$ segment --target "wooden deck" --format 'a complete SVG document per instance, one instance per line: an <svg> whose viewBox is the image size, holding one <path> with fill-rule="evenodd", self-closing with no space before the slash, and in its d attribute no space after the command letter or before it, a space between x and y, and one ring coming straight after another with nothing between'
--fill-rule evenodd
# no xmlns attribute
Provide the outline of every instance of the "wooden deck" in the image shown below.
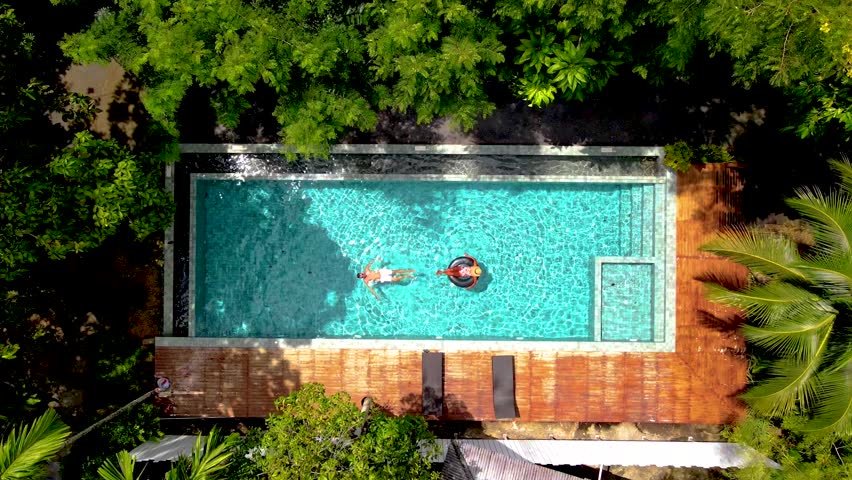
<svg viewBox="0 0 852 480"><path fill-rule="evenodd" d="M711 274L741 281L744 272L737 266L697 251L697 247L710 238L719 227L736 219L736 203L741 186L735 166L713 165L678 177L676 353L485 352L460 352L445 355L445 419L493 420L490 356L501 353L515 355L516 397L520 421L611 422L645 422L723 424L741 416L743 409L735 396L746 386L746 366L742 337L725 329L730 314L704 300L699 278ZM156 348L156 371L172 379L175 416L265 416L273 410L273 400L308 382L320 382L331 392L345 390L356 400L368 395L395 412L420 412L421 373L420 352L388 350L334 350L235 348Z"/></svg>

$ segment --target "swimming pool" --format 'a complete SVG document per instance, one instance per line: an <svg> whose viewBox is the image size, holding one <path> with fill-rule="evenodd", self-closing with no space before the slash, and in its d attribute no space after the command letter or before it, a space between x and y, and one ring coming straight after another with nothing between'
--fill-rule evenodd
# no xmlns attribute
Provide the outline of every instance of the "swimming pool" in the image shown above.
<svg viewBox="0 0 852 480"><path fill-rule="evenodd" d="M388 176L282 175L256 177L226 174L194 174L192 180L190 297L192 305L191 336L243 338L516 341L646 344L671 341L671 319L667 317L667 229L668 184L665 177L647 177L582 179L539 177L534 180L509 176L473 182L461 175ZM382 259L373 266L416 269L417 277L409 283L376 286L382 298L378 302L354 275L378 255ZM458 288L434 273L465 252L478 258L487 274L473 292Z"/></svg>

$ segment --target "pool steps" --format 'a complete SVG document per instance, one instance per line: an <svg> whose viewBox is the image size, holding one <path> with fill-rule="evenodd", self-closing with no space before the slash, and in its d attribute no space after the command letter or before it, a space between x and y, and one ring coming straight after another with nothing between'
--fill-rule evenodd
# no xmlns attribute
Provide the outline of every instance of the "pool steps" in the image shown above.
<svg viewBox="0 0 852 480"><path fill-rule="evenodd" d="M620 194L620 214L621 228L619 249L623 257L655 257L654 246L654 230L655 226L654 215L656 205L655 198L658 186L654 184L647 184L643 185L633 185L622 190ZM646 208L649 204L650 208Z"/></svg>

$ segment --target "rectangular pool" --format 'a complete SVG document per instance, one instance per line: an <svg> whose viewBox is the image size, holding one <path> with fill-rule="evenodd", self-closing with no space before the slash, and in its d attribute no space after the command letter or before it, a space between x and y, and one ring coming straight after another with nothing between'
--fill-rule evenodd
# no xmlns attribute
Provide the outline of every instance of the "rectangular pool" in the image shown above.
<svg viewBox="0 0 852 480"><path fill-rule="evenodd" d="M365 176L344 180L322 175L286 175L264 178L242 178L227 174L194 174L191 181L190 336L308 339L457 340L654 343L672 337L666 334L667 184L665 178L581 181L466 181L462 179ZM476 289L467 292L434 273L465 252L479 259L486 272ZM375 266L416 270L416 279L407 283L375 285L382 301L376 300L355 275L378 256Z"/></svg>

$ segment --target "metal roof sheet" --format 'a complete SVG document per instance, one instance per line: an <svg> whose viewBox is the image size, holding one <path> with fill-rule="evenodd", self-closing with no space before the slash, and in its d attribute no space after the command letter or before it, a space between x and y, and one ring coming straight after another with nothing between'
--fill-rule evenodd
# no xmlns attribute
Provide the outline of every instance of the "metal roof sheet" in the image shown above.
<svg viewBox="0 0 852 480"><path fill-rule="evenodd" d="M776 465L772 461L761 457L755 450L732 443L716 442L619 441L589 440L521 440L459 439L458 443L461 448L471 447L496 453L513 460L542 465L638 466L720 468L742 467L753 461L761 459L771 465ZM197 437L168 435L159 441L147 441L130 452L139 461L170 461L181 455L190 455ZM441 448L432 462L444 463L451 440L439 438L438 443Z"/></svg>
<svg viewBox="0 0 852 480"><path fill-rule="evenodd" d="M512 459L521 460L541 465L574 465L639 466L719 468L741 467L761 457L754 450L733 443L717 442L622 441L570 440L488 440L463 439L457 440L460 445L469 445L498 453ZM442 453L433 461L440 462L444 460L450 440L440 438L439 443L442 447Z"/></svg>
<svg viewBox="0 0 852 480"><path fill-rule="evenodd" d="M188 435L166 435L161 440L148 441L134 448L130 453L133 457L134 455L139 462L148 461L156 462L167 461L171 461L181 456L191 456L192 451L196 443L197 437ZM205 440L202 437L202 446Z"/></svg>
<svg viewBox="0 0 852 480"><path fill-rule="evenodd" d="M457 448L453 448L452 444L448 444L449 447L441 474L441 480L582 480L577 477L546 468L526 461L510 458L502 454L467 443L457 443Z"/></svg>

